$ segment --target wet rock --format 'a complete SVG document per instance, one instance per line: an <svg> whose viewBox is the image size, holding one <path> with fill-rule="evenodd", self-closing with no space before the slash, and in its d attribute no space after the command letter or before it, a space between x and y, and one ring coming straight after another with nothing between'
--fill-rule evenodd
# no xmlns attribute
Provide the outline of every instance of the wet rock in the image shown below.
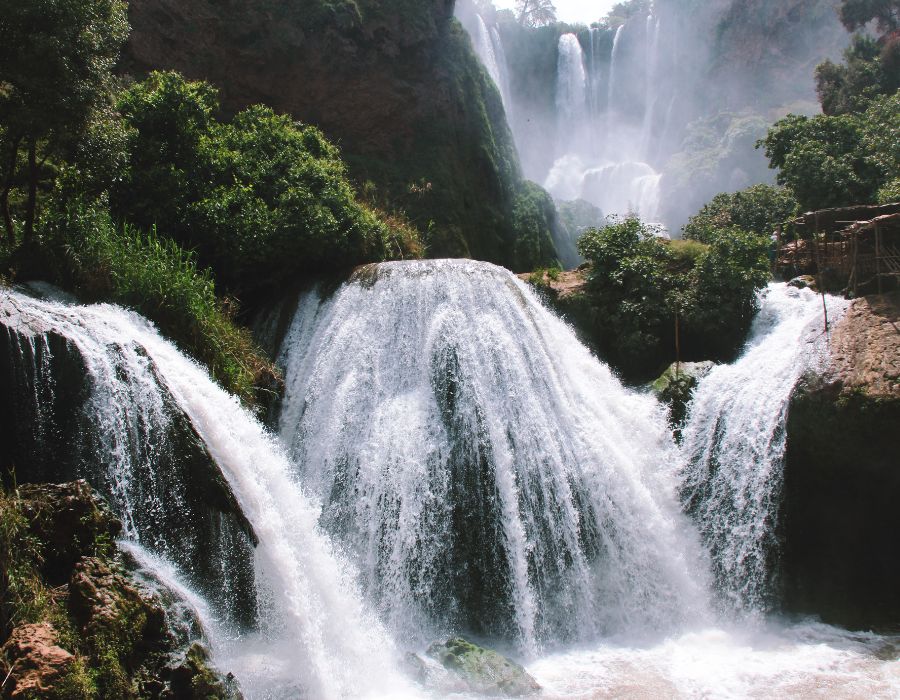
<svg viewBox="0 0 900 700"><path fill-rule="evenodd" d="M900 559L893 555L900 530L900 472L897 468L900 451L900 339L900 293L856 299L842 319L833 326L829 342L830 353L822 371L806 376L795 391L789 407L780 536L783 546L781 577L786 607L791 612L816 615L831 623L866 629L900 619L900 601L896 594L896 582L900 576Z"/></svg>
<svg viewBox="0 0 900 700"><path fill-rule="evenodd" d="M537 682L522 667L496 652L476 645L464 639L456 637L449 640L445 643L435 643L428 650L428 655L438 661L448 670L454 673L466 682L471 691L494 696L521 697L538 693L541 689Z"/></svg>
<svg viewBox="0 0 900 700"><path fill-rule="evenodd" d="M176 700L242 700L243 697L233 676L229 675L224 677L220 676L210 665L208 653L203 645L195 642L187 651L182 662L174 667L171 674L170 688L173 696Z"/></svg>
<svg viewBox="0 0 900 700"><path fill-rule="evenodd" d="M651 389L660 401L670 406L670 417L672 426L678 431L683 425L686 418L687 408L693 396L694 391L701 380L708 375L716 363L709 361L702 362L673 363L660 377L651 384Z"/></svg>
<svg viewBox="0 0 900 700"><path fill-rule="evenodd" d="M77 564L69 585L69 610L83 637L99 649L111 649L116 652L121 663L129 669L135 669L151 652L167 650L171 644L164 611L158 602L139 591L125 574L114 569L100 558L88 557Z"/></svg>
<svg viewBox="0 0 900 700"><path fill-rule="evenodd" d="M19 487L18 493L23 513L28 520L31 533L41 542L43 560L42 573L49 582L55 585L63 584L68 580L75 565L82 557L96 555L100 549L111 547L113 539L121 533L122 523L111 513L106 504L84 480L62 484L27 484Z"/></svg>
<svg viewBox="0 0 900 700"><path fill-rule="evenodd" d="M812 275L802 275L792 279L788 282L788 286L800 289L804 289L808 288L814 291L818 291L816 278Z"/></svg>
<svg viewBox="0 0 900 700"><path fill-rule="evenodd" d="M3 699L49 697L67 674L76 658L72 654L58 646L58 636L54 627L48 623L22 625L14 629L11 635L0 651L0 655L8 665L8 677L2 686L2 695Z"/></svg>

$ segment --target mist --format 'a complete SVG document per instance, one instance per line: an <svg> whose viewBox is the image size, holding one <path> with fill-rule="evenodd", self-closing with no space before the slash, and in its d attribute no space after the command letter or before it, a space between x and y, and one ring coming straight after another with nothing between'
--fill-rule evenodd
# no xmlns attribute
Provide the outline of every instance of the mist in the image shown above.
<svg viewBox="0 0 900 700"><path fill-rule="evenodd" d="M839 56L849 42L830 0L636 0L616 6L607 18L590 26L559 23L537 28L522 27L510 11L498 11L487 2L458 1L457 16L469 32L479 56L500 90L525 177L544 186L559 203L586 199L607 216L636 214L646 221L660 224L675 237L687 220L718 192L730 192L775 179L762 152L754 147L772 123L788 113L818 113L813 74L816 64Z"/></svg>

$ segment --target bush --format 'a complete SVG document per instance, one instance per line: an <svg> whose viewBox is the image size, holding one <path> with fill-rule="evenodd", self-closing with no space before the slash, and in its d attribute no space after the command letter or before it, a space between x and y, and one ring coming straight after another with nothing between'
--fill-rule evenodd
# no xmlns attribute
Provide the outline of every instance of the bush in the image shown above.
<svg viewBox="0 0 900 700"><path fill-rule="evenodd" d="M275 371L257 350L248 331L233 322L233 306L217 299L214 282L208 271L199 271L193 255L181 249L175 242L152 233L146 234L127 224L118 229L113 223L108 212L101 204L86 204L77 201L48 213L41 236L51 251L65 251L64 259L55 263L70 286L90 299L107 301L132 307L156 323L162 333L173 340L185 351L207 366L211 375L227 389L250 403L254 400L257 387L270 383Z"/></svg>
<svg viewBox="0 0 900 700"><path fill-rule="evenodd" d="M579 241L580 251L591 265L588 283L587 301L592 308L594 342L602 354L631 378L649 378L675 359L675 318L679 319L682 359L717 359L727 357L740 346L756 309L756 293L769 279L768 239L734 227L724 228L710 234L708 244L697 241L667 241L658 236L658 229L635 218L616 221L602 230L590 229Z"/></svg>
<svg viewBox="0 0 900 700"><path fill-rule="evenodd" d="M798 210L798 205L791 190L760 184L736 193L723 193L715 196L698 214L691 218L683 230L685 238L708 243L713 239L719 230L734 226L746 231L768 236L774 233L776 226L794 217Z"/></svg>
<svg viewBox="0 0 900 700"><path fill-rule="evenodd" d="M233 292L251 296L279 291L300 274L419 254L421 249L417 236L408 225L397 230L357 202L337 149L316 128L300 125L264 106L249 107L227 124L217 121L217 92L205 83L189 82L176 73L153 73L147 80L128 89L120 101L120 109L134 132L129 173L112 192L113 213L146 229L154 226L187 248L196 249L199 265L213 269L217 281Z"/></svg>

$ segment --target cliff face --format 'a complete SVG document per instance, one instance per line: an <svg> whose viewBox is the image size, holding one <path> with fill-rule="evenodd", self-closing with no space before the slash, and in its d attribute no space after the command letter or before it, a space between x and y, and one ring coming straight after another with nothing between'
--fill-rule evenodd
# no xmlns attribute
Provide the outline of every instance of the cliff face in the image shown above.
<svg viewBox="0 0 900 700"><path fill-rule="evenodd" d="M354 178L376 200L404 210L429 238L429 255L467 255L512 266L529 265L538 261L519 259L517 235L508 221L521 183L516 156L499 95L476 59L468 37L452 17L454 0L389 0L319 0L297 4L279 0L246 3L205 0L133 0L128 4L132 31L122 69L137 76L151 69L176 69L192 79L207 79L220 89L224 107L231 112L260 101L320 128L340 146Z"/></svg>
<svg viewBox="0 0 900 700"><path fill-rule="evenodd" d="M826 58L837 58L848 43L848 34L839 23L834 1L826 0L733 0L721 8L715 25L712 76L723 87L732 108L747 106L774 107L803 100L815 100L814 68Z"/></svg>
<svg viewBox="0 0 900 700"><path fill-rule="evenodd" d="M900 431L900 292L882 297L873 296L857 300L833 331L830 341L831 355L826 370L818 376L807 377L792 399L788 423L788 447L786 460L783 527L785 603L789 611L821 615L827 621L862 627L894 625L900 620L900 604L895 589L900 572L900 562L896 555L896 542L900 527Z"/></svg>

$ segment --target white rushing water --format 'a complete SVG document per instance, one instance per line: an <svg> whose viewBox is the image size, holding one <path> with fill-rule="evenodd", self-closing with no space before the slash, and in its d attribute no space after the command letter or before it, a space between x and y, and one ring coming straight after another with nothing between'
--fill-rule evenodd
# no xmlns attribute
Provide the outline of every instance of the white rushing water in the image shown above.
<svg viewBox="0 0 900 700"><path fill-rule="evenodd" d="M215 661L236 674L248 697L327 698L395 695L405 689L405 683L392 669L396 668L393 643L377 619L366 610L355 589L353 573L318 530L319 505L300 488L289 462L275 440L238 401L215 384L204 369L186 357L138 315L112 305L80 306L39 300L14 292L3 290L25 323L64 336L80 350L91 381L91 408L104 441L98 457L107 463L118 493L127 494L113 505L127 523L147 504L128 501L128 483L136 466L121 447L129 442L129 430L145 421L130 420L129 411L162 411L164 387L189 418L220 469L259 539L256 556L257 585L265 598L258 632L230 637L221 629L213 640L221 640L213 650Z"/></svg>
<svg viewBox="0 0 900 700"><path fill-rule="evenodd" d="M628 390L576 340L574 333L539 303L528 286L502 268L466 260L384 264L363 271L326 301L311 293L302 299L279 359L285 370L286 391L279 430L299 466L302 482L324 500L323 526L354 553L371 598L396 634L425 641L458 628L513 641L526 653L564 641L584 641L615 633L665 630L704 615L706 603L699 549L675 501L675 453L658 403Z"/></svg>
<svg viewBox="0 0 900 700"><path fill-rule="evenodd" d="M428 261L367 267L325 299L313 292L302 296L280 347L287 388L278 427L285 446L140 316L114 306L80 306L1 291L32 335L40 377L52 345L42 331L57 333L79 348L92 382L88 408L96 417L98 440L98 455L108 467L118 513L132 523L122 544L152 587L163 586L199 620L218 666L235 674L246 698L441 697L442 691L413 686L400 672L399 654L460 631L478 632L488 643L517 648L548 698L808 698L894 698L900 696L899 639L851 632L807 621L787 623L764 613L784 441L784 412L793 385L822 356L821 296L771 284L745 351L735 363L718 367L698 386L681 450L672 442L662 407L647 395L629 391L510 272L472 261ZM177 502L137 501L132 481L160 445L133 446L157 434L154 421L169 421L168 400L184 412L213 456L259 539L254 562L261 611L255 628L239 630L221 607L203 597L167 555L167 543L146 537L140 509L179 507ZM715 610L713 590L740 616ZM845 302L828 298L830 318L839 318ZM35 399L44 403L54 388L34 384ZM679 493L699 525L680 512ZM195 635L186 613L181 625Z"/></svg>
<svg viewBox="0 0 900 700"><path fill-rule="evenodd" d="M800 377L820 360L826 349L822 297L809 290L798 290L783 284L771 284L764 293L761 310L755 321L744 355L735 364L716 367L699 385L692 402L684 432L685 474L683 497L687 509L692 513L713 556L719 590L726 596L729 606L749 611L766 611L772 591L769 580L775 570L776 524L786 443L785 424L791 394ZM829 296L828 307L832 322L839 319L848 302Z"/></svg>

